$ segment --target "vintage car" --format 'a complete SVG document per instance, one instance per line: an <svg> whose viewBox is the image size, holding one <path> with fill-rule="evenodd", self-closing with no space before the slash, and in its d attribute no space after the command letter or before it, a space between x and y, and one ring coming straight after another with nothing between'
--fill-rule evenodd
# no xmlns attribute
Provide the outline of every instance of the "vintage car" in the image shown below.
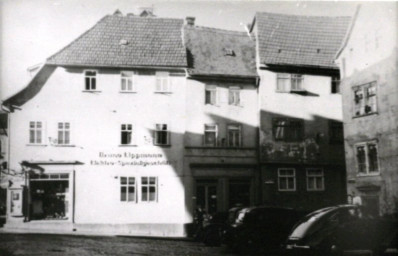
<svg viewBox="0 0 398 256"><path fill-rule="evenodd" d="M371 216L364 216L359 206L351 205L341 205L324 208L310 213L299 221L288 237L285 247L287 255L344 255L342 254L358 251L367 251L373 255L380 255L390 246L392 241L397 234L398 223L391 219L387 219Z"/></svg>
<svg viewBox="0 0 398 256"><path fill-rule="evenodd" d="M218 212L210 216L208 220L204 222L203 226L203 237L202 239L204 244L208 246L219 246L221 243L221 236L224 231L231 223L235 221L237 213L243 208L241 207L235 207L226 212Z"/></svg>
<svg viewBox="0 0 398 256"><path fill-rule="evenodd" d="M287 208L268 206L256 206L258 207L243 208L239 213L236 220L224 233L222 241L226 244L228 249L237 252L244 253L265 252L269 253L280 252L283 243L294 225L303 215L299 212L293 209Z"/></svg>

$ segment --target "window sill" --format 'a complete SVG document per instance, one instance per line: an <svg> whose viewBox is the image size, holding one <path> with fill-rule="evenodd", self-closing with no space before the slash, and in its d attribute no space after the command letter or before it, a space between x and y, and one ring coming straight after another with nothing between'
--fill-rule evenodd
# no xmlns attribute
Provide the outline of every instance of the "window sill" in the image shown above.
<svg viewBox="0 0 398 256"><path fill-rule="evenodd" d="M172 92L166 92L158 91L153 92L156 94L172 94Z"/></svg>
<svg viewBox="0 0 398 256"><path fill-rule="evenodd" d="M280 192L296 192L296 190L277 190Z"/></svg>
<svg viewBox="0 0 398 256"><path fill-rule="evenodd" d="M87 93L100 93L103 91L95 90L82 90L82 92Z"/></svg>
<svg viewBox="0 0 398 256"><path fill-rule="evenodd" d="M137 147L137 145L133 144L120 144L117 146L122 147Z"/></svg>
<svg viewBox="0 0 398 256"><path fill-rule="evenodd" d="M325 189L319 190L308 190L307 188L307 192L325 192Z"/></svg>
<svg viewBox="0 0 398 256"><path fill-rule="evenodd" d="M28 143L30 144L26 144L26 146L31 146L44 147L49 146L46 144L32 144Z"/></svg>
<svg viewBox="0 0 398 256"><path fill-rule="evenodd" d="M55 144L52 146L59 147L75 147L75 145L69 144Z"/></svg>
<svg viewBox="0 0 398 256"><path fill-rule="evenodd" d="M378 115L378 112L374 112L366 114L358 115L352 117L353 119L362 117L374 115Z"/></svg>
<svg viewBox="0 0 398 256"><path fill-rule="evenodd" d="M138 92L136 91L119 91L119 93L126 94L135 94Z"/></svg>
<svg viewBox="0 0 398 256"><path fill-rule="evenodd" d="M164 144L166 145L160 144L154 144L154 146L168 148L172 147L171 146L171 144L166 144L168 145Z"/></svg>
<svg viewBox="0 0 398 256"><path fill-rule="evenodd" d="M357 177L371 177L380 176L380 172L376 172L378 173L364 174L357 174Z"/></svg>

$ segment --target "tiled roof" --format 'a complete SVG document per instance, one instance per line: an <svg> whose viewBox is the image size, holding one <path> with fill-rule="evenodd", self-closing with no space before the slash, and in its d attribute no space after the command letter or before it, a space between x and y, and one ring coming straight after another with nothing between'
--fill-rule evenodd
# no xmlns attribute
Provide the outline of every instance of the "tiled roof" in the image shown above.
<svg viewBox="0 0 398 256"><path fill-rule="evenodd" d="M257 13L255 17L256 24L257 22L260 63L265 64L303 66L329 68L338 69L334 62L334 57L342 43L350 23L350 17L337 17L303 16L269 13Z"/></svg>
<svg viewBox="0 0 398 256"><path fill-rule="evenodd" d="M189 74L194 75L210 75L256 77L255 44L246 33L242 32L231 31L187 25L184 30L185 38L185 43L188 50Z"/></svg>
<svg viewBox="0 0 398 256"><path fill-rule="evenodd" d="M187 67L186 52L182 39L183 20L179 19L144 17L112 15L108 15L103 18L93 27L87 31L74 41L56 54L47 59L47 64L66 65L103 66L121 67L138 66L156 66L179 67Z"/></svg>

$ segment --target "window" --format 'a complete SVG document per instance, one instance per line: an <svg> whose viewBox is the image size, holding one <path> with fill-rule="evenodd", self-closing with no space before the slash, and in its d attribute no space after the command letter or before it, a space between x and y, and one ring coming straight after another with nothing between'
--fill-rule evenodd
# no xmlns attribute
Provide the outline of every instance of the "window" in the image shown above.
<svg viewBox="0 0 398 256"><path fill-rule="evenodd" d="M344 139L343 128L343 124L342 122L330 121L329 126L329 140L331 144L339 144L343 143Z"/></svg>
<svg viewBox="0 0 398 256"><path fill-rule="evenodd" d="M376 113L377 109L376 98L376 82L372 82L367 84L359 86L354 87L354 116L359 116L369 114Z"/></svg>
<svg viewBox="0 0 398 256"><path fill-rule="evenodd" d="M129 145L133 144L132 138L133 136L133 125L131 124L121 124L121 144L124 145Z"/></svg>
<svg viewBox="0 0 398 256"><path fill-rule="evenodd" d="M217 144L217 134L218 130L217 129L217 125L215 124L207 124L206 126L205 124L204 141L204 145L207 146L216 146Z"/></svg>
<svg viewBox="0 0 398 256"><path fill-rule="evenodd" d="M169 72L156 72L156 92L163 93L170 93L171 91L171 81L169 76Z"/></svg>
<svg viewBox="0 0 398 256"><path fill-rule="evenodd" d="M230 87L229 90L229 105L236 105L236 106L240 105L240 88L238 87Z"/></svg>
<svg viewBox="0 0 398 256"><path fill-rule="evenodd" d="M355 146L357 165L357 172L359 175L376 174L379 172L378 162L378 158L377 143L375 142L367 142L365 143L360 143L356 145Z"/></svg>
<svg viewBox="0 0 398 256"><path fill-rule="evenodd" d="M97 72L92 70L88 70L86 71L85 72L85 90L90 91L95 91L96 89L96 78Z"/></svg>
<svg viewBox="0 0 398 256"><path fill-rule="evenodd" d="M168 129L168 125L166 124L156 124L155 129L155 139L154 144L157 145L169 145L170 143L170 133Z"/></svg>
<svg viewBox="0 0 398 256"><path fill-rule="evenodd" d="M307 180L307 190L310 191L323 191L324 189L324 174L322 169L316 168L311 168L306 170Z"/></svg>
<svg viewBox="0 0 398 256"><path fill-rule="evenodd" d="M331 92L332 94L336 94L340 93L340 81L339 77L336 76L331 78Z"/></svg>
<svg viewBox="0 0 398 256"><path fill-rule="evenodd" d="M141 201L146 202L156 202L157 200L157 177L141 177Z"/></svg>
<svg viewBox="0 0 398 256"><path fill-rule="evenodd" d="M298 91L302 91L304 90L303 85L303 79L304 79L303 75L299 74L294 74L278 73L277 76L277 92L283 92Z"/></svg>
<svg viewBox="0 0 398 256"><path fill-rule="evenodd" d="M66 145L70 144L70 123L66 122L59 122L58 125L58 139L57 141L59 145Z"/></svg>
<svg viewBox="0 0 398 256"><path fill-rule="evenodd" d="M135 91L134 74L135 76L134 72L130 71L122 71L121 74L121 92L133 92Z"/></svg>
<svg viewBox="0 0 398 256"><path fill-rule="evenodd" d="M29 123L29 143L32 144L42 144L43 126L42 122L38 121L38 122L33 121Z"/></svg>
<svg viewBox="0 0 398 256"><path fill-rule="evenodd" d="M205 104L216 105L217 103L217 87L213 85L206 85L205 94Z"/></svg>
<svg viewBox="0 0 398 256"><path fill-rule="evenodd" d="M281 168L279 169L278 170L278 185L279 191L294 191L296 190L296 186L295 169L293 168Z"/></svg>
<svg viewBox="0 0 398 256"><path fill-rule="evenodd" d="M120 177L120 200L123 202L135 202L136 200L136 187L135 178L133 177Z"/></svg>
<svg viewBox="0 0 398 256"><path fill-rule="evenodd" d="M230 124L227 126L228 146L233 147L240 147L241 145L241 125L237 124Z"/></svg>
<svg viewBox="0 0 398 256"><path fill-rule="evenodd" d="M303 139L303 120L283 119L277 118L273 120L273 130L274 138L275 140L291 142L292 141L299 141Z"/></svg>

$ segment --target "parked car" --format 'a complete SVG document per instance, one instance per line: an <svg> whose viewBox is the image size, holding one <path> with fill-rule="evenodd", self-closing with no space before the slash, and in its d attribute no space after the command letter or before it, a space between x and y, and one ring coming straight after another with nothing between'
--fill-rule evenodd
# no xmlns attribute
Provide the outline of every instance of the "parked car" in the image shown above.
<svg viewBox="0 0 398 256"><path fill-rule="evenodd" d="M255 207L245 208L240 211L235 222L224 232L223 241L227 246L227 248L233 251L243 253L243 252L250 253L267 251L267 253L278 252L282 249L282 245L295 223L304 215L294 209L268 206Z"/></svg>
<svg viewBox="0 0 398 256"><path fill-rule="evenodd" d="M243 208L241 207L235 207L226 212L218 212L212 215L204 222L203 226L203 236L202 241L208 246L219 246L221 243L221 236L224 231L230 223L234 222L236 218L237 212Z"/></svg>
<svg viewBox="0 0 398 256"><path fill-rule="evenodd" d="M361 211L360 207L352 205L340 205L321 209L309 214L299 221L288 237L286 244L286 255L343 255L345 252L357 250L367 250L372 251L373 255L379 255L385 251L397 234L398 223L391 219L386 219L369 216L365 216Z"/></svg>

